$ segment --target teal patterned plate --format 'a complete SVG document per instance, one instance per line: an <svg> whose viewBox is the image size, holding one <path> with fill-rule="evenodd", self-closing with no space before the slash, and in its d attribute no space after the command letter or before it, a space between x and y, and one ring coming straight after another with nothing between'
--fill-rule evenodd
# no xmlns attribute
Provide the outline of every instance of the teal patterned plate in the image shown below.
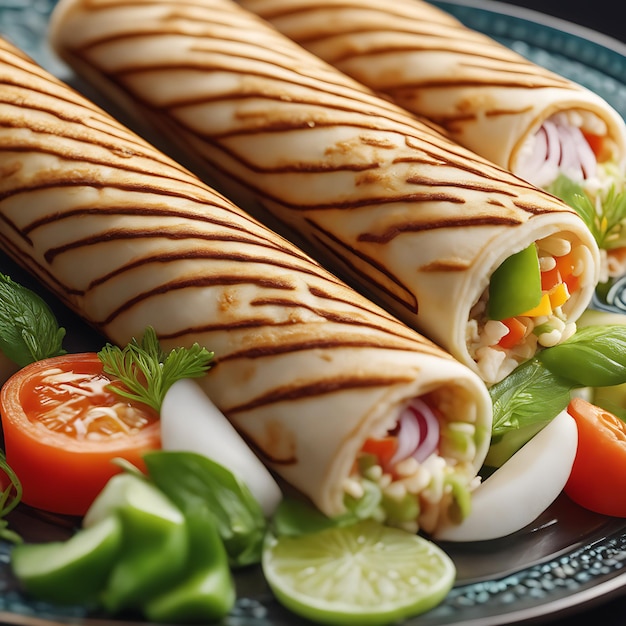
<svg viewBox="0 0 626 626"><path fill-rule="evenodd" d="M444 546L455 561L458 572L457 584L442 604L428 613L406 622L405 626L490 626L528 622L545 622L577 612L588 606L626 593L626 520L606 518L581 509L563 497L530 526L503 540ZM527 57L598 92L626 118L626 46L617 41L545 15L489 0L455 0L435 2L471 27L493 37ZM9 569L10 545L0 542L0 623L27 626L51 626L56 623L80 626L147 626L131 619L109 619L82 606L63 609L33 602L21 594ZM71 71L51 54L45 39L47 20L55 0L0 0L0 35L6 37L50 71L70 83L75 82ZM233 613L219 626L292 626L303 623L275 602L258 568L251 568L236 574L239 599ZM23 506L12 514L11 523L28 540L49 540L69 536L76 520L44 515ZM75 349L99 349L104 342L47 293L43 292L68 332L68 339L75 343ZM626 313L626 278L600 290L593 307ZM0 271L42 293L42 288L6 257L0 253Z"/></svg>

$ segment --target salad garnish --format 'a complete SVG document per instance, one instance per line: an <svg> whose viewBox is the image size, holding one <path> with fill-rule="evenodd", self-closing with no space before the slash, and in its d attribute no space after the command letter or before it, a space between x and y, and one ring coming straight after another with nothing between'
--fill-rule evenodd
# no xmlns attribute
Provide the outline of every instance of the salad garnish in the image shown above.
<svg viewBox="0 0 626 626"><path fill-rule="evenodd" d="M148 326L140 342L134 338L123 348L107 343L98 354L106 373L120 380L124 386L112 386L111 389L125 398L144 403L159 412L165 394L175 381L185 378L197 378L206 374L212 365L213 353L195 342L190 348L180 347L174 348L168 353L163 352L154 327Z"/></svg>
<svg viewBox="0 0 626 626"><path fill-rule="evenodd" d="M615 325L581 327L571 338L556 346L544 349L534 357L516 368L510 375L490 388L494 412L491 447L486 460L486 466L499 467L518 449L569 404L573 391L580 388L613 386L626 382L626 325Z"/></svg>
<svg viewBox="0 0 626 626"><path fill-rule="evenodd" d="M606 191L599 192L595 197L579 183L561 174L547 190L560 198L577 212L586 224L601 249L609 249L626 246L626 190L619 190L614 182Z"/></svg>

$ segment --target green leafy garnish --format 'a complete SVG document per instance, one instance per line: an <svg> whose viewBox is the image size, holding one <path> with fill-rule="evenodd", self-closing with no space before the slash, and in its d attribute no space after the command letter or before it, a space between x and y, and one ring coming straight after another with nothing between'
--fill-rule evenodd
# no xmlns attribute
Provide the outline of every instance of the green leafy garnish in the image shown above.
<svg viewBox="0 0 626 626"><path fill-rule="evenodd" d="M494 414L491 445L486 463L495 467L499 466L560 412L568 406L573 391L586 387L607 387L626 383L626 325L603 325L579 328L572 338L556 346L542 350L533 358L516 368L510 375L490 388Z"/></svg>
<svg viewBox="0 0 626 626"><path fill-rule="evenodd" d="M591 232L600 248L609 249L626 245L626 190L618 191L615 186L611 186L605 194L595 200L585 191L582 185L562 175L547 189L561 199L578 213Z"/></svg>
<svg viewBox="0 0 626 626"><path fill-rule="evenodd" d="M9 277L0 273L0 348L6 357L21 367L42 359L67 353L62 347L62 342L65 335L65 329L59 327L56 319L51 309L39 296L29 289L15 282Z"/></svg>
<svg viewBox="0 0 626 626"><path fill-rule="evenodd" d="M539 353L539 359L547 368L554 372L558 372L559 376L568 380L575 386L588 387L600 387L616 385L626 382L626 325L611 325L609 326L590 326L581 328L567 341Z"/></svg>
<svg viewBox="0 0 626 626"><path fill-rule="evenodd" d="M111 385L111 390L128 399L144 403L159 412L164 396L173 383L184 378L197 378L202 376L210 369L214 353L210 352L196 343L189 348L182 347L174 348L167 354L162 350L154 328L147 327L140 343L134 338L123 348L108 344L97 354L104 366L104 372L120 380L125 387Z"/></svg>
<svg viewBox="0 0 626 626"><path fill-rule="evenodd" d="M497 437L511 430L522 428L538 422L547 423L562 410L569 402L572 383L556 375L535 357L519 366L508 376L491 387L489 391L492 399L494 415L492 430L492 436Z"/></svg>
<svg viewBox="0 0 626 626"><path fill-rule="evenodd" d="M150 479L162 491L185 513L198 507L206 507L214 519L227 551L231 565L238 567L260 562L267 523L261 507L246 485L225 467L200 454L184 451L170 451L156 450L145 453L144 458Z"/></svg>

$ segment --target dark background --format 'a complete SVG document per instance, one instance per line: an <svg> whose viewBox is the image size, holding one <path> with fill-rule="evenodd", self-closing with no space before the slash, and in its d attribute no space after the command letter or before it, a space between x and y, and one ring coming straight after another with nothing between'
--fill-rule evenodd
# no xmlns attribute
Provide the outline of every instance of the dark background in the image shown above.
<svg viewBox="0 0 626 626"><path fill-rule="evenodd" d="M515 5L542 12L606 34L626 44L626 19L624 15L626 7L624 0L589 0L585 2L578 0L503 0L511 5Z"/></svg>

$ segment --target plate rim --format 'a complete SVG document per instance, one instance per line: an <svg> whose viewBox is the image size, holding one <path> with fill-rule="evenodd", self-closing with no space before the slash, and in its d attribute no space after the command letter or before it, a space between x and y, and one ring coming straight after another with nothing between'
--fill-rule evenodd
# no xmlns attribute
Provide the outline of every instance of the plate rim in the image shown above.
<svg viewBox="0 0 626 626"><path fill-rule="evenodd" d="M453 624L457 626L493 626L533 621L543 618L555 619L563 615L576 613L585 608L607 602L619 595L626 594L626 569L617 568L603 580L569 594L539 602L532 607L515 608L515 602L511 606L511 610L503 613L465 619L455 609L451 616L453 621L436 620L437 609L406 621L404 626L420 626ZM485 12L491 20L498 17L513 24L520 21L532 25L537 25L563 35L575 38L580 44L597 46L621 58L625 66L623 76L609 75L626 87L626 45L615 38L578 24L528 8L510 4L499 0L430 0L433 4L442 8L449 6L464 10ZM128 624L138 625L145 622L125 622L116 618L106 619L78 616L41 617L35 613L28 615L4 610L0 597L0 619L3 623L36 626L70 623L85 626L121 626ZM522 573L558 558L567 557L590 546L588 539L564 548L562 557L551 555L530 566L521 567L516 573ZM626 542L626 519L623 526L610 535L599 537L592 543L597 544L619 535ZM3 4L0 0L0 16L5 10L28 9L28 2ZM455 586L458 590L475 587L483 583L472 582ZM607 73L605 67L589 66L594 70ZM552 49L547 51L562 54L563 50ZM49 0L47 4L52 8L55 0ZM11 36L3 33L0 22L0 36ZM492 580L498 580L510 575L506 574ZM16 617L15 621L7 621L12 616Z"/></svg>

